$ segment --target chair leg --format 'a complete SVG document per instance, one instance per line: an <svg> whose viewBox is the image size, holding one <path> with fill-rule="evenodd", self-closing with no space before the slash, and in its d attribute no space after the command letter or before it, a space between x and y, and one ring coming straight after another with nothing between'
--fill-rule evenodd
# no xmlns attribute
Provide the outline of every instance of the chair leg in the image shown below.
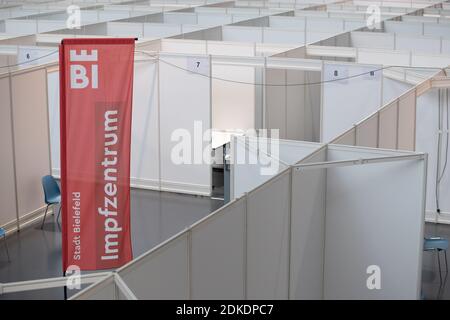
<svg viewBox="0 0 450 320"><path fill-rule="evenodd" d="M445 261L446 271L448 274L448 264L446 250L444 250Z"/></svg>
<svg viewBox="0 0 450 320"><path fill-rule="evenodd" d="M47 204L47 205L44 216L41 226L41 228L42 230L45 222L46 216L49 206L49 204Z"/></svg>
<svg viewBox="0 0 450 320"><path fill-rule="evenodd" d="M56 221L57 221L58 224L59 222L59 220L61 212L61 203L59 206L59 209Z"/></svg>
<svg viewBox="0 0 450 320"><path fill-rule="evenodd" d="M8 262L12 261L10 259L10 257L8 247L6 238L6 234L5 233L3 237L4 239L4 243L8 259Z"/></svg>
<svg viewBox="0 0 450 320"><path fill-rule="evenodd" d="M440 251L438 250L436 250L437 255L438 259L439 274L440 280L440 284L442 284L442 275L441 270L440 255Z"/></svg>

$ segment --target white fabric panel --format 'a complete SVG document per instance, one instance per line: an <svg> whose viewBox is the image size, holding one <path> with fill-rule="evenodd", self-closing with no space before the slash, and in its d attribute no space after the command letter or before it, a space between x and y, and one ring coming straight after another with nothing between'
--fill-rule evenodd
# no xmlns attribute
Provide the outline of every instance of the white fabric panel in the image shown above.
<svg viewBox="0 0 450 320"><path fill-rule="evenodd" d="M51 160L52 174L59 177L61 168L60 163L60 119L59 115L60 113L59 80L59 71L47 73L47 87L48 101L49 123L49 127L51 156Z"/></svg>
<svg viewBox="0 0 450 320"><path fill-rule="evenodd" d="M212 72L212 128L222 130L251 129L255 128L255 87L246 83L255 83L255 67L220 65L213 65ZM251 52L244 48L243 52ZM224 81L219 79L231 80L233 81Z"/></svg>
<svg viewBox="0 0 450 320"><path fill-rule="evenodd" d="M243 56L247 56L249 57L254 56L255 49L253 44L240 43L230 42L217 42L207 41L207 50L208 50L207 54L214 55L220 55ZM213 72L216 67L215 65L213 68ZM229 79L234 79L233 77Z"/></svg>
<svg viewBox="0 0 450 320"><path fill-rule="evenodd" d="M416 136L416 150L428 154L427 200L426 208L427 212L436 212L436 179L437 161L438 139L438 111L439 113L438 93L437 89L432 89L417 98ZM450 186L450 171L447 169L444 173L441 183L440 202L441 212L450 213L450 202L449 197L445 195L445 190L449 190ZM443 134L441 162L441 173L445 157L445 144L446 135ZM443 118L445 120L447 115L445 111Z"/></svg>
<svg viewBox="0 0 450 320"><path fill-rule="evenodd" d="M287 114L286 105L286 70L282 69L272 69L266 68L265 77L265 83L268 84L265 89L265 128L270 129L279 129L279 138L285 139L286 137L287 124L286 123L287 119L286 112Z"/></svg>
<svg viewBox="0 0 450 320"><path fill-rule="evenodd" d="M16 220L16 207L14 182L14 168L13 145L11 115L9 77L5 77L0 80L0 96L2 100L0 104L0 147L2 151L0 154L0 178L0 203L2 204L2 208L0 216L0 226L4 226L5 224Z"/></svg>
<svg viewBox="0 0 450 320"><path fill-rule="evenodd" d="M378 147L378 113L373 116L367 119L361 123L356 127L356 146L362 146L376 148Z"/></svg>
<svg viewBox="0 0 450 320"><path fill-rule="evenodd" d="M206 27L203 25L197 25L183 24L185 25L181 25L182 31L182 33L188 33L204 29Z"/></svg>
<svg viewBox="0 0 450 320"><path fill-rule="evenodd" d="M222 26L222 40L225 41L251 42L263 42L263 35L262 28L258 27L249 27L227 26Z"/></svg>
<svg viewBox="0 0 450 320"><path fill-rule="evenodd" d="M247 207L247 299L288 299L288 290L289 232L290 186L290 169L286 171L269 182L248 194Z"/></svg>
<svg viewBox="0 0 450 320"><path fill-rule="evenodd" d="M38 20L37 34L38 33L42 33L56 30L61 29L65 29L66 27L66 22L65 20L61 21L55 21L47 20L49 21L42 20Z"/></svg>
<svg viewBox="0 0 450 320"><path fill-rule="evenodd" d="M442 45L441 43L442 47L441 52L443 54L449 55L450 53L450 39L442 39Z"/></svg>
<svg viewBox="0 0 450 320"><path fill-rule="evenodd" d="M188 241L187 232L177 237L151 253L139 258L127 266L120 269L119 274L138 299L188 299L189 295L188 256Z"/></svg>
<svg viewBox="0 0 450 320"><path fill-rule="evenodd" d="M318 18L310 18L306 19L306 30L317 31L323 31L323 32L332 30L337 33L338 32L344 29L343 19L329 18L322 18L316 17Z"/></svg>
<svg viewBox="0 0 450 320"><path fill-rule="evenodd" d="M398 104L398 143L397 148L403 150L414 151L415 147L415 138L416 116L416 95L415 91L412 91L406 95L401 97Z"/></svg>
<svg viewBox="0 0 450 320"><path fill-rule="evenodd" d="M144 36L147 37L162 37L160 38L172 36L181 33L181 27L182 26L173 24L173 25L168 24L150 23L145 23L144 26Z"/></svg>
<svg viewBox="0 0 450 320"><path fill-rule="evenodd" d="M295 169L294 167L292 175L291 239L290 295L290 299L323 299L323 267L325 232L324 226L325 222L325 201L326 179L326 169L313 170ZM327 155L327 149L323 149L309 159L308 162L321 162L326 161Z"/></svg>
<svg viewBox="0 0 450 320"><path fill-rule="evenodd" d="M366 26L366 22L365 21L357 20L345 20L344 27L344 31L349 31L353 30Z"/></svg>
<svg viewBox="0 0 450 320"><path fill-rule="evenodd" d="M183 41L177 40L161 40L161 51L166 52L182 53L191 54L207 54L206 41L198 41L194 40L190 41L182 40Z"/></svg>
<svg viewBox="0 0 450 320"><path fill-rule="evenodd" d="M322 83L322 92L322 141L328 142L350 128L359 121L377 110L381 104L382 74L379 70L372 75L367 74L349 79L340 80ZM379 66L371 65L366 66L332 63L325 63L323 69L323 81L327 81L351 77L379 69ZM364 91L364 95L360 94Z"/></svg>
<svg viewBox="0 0 450 320"><path fill-rule="evenodd" d="M294 43L300 45L305 43L305 31L290 30L286 29L264 28L263 31L263 42L268 43Z"/></svg>
<svg viewBox="0 0 450 320"><path fill-rule="evenodd" d="M158 85L157 64L153 61L136 61L134 68L133 93L132 119L131 170L131 182L133 186L137 186L151 188L159 188L159 155L158 98Z"/></svg>
<svg viewBox="0 0 450 320"><path fill-rule="evenodd" d="M353 47L372 48L377 48L393 50L395 43L395 34L389 34L373 32L351 32L351 44Z"/></svg>
<svg viewBox="0 0 450 320"><path fill-rule="evenodd" d="M413 52L417 52L435 54L439 54L441 49L440 46L441 46L440 39L435 37L424 37L416 36L398 35L396 39L396 50L412 50Z"/></svg>
<svg viewBox="0 0 450 320"><path fill-rule="evenodd" d="M143 28L143 24L139 23L135 23L115 22L108 22L107 25L107 35L118 36L139 37L143 37L144 35Z"/></svg>
<svg viewBox="0 0 450 320"><path fill-rule="evenodd" d="M448 23L435 24L433 23L424 23L424 35L429 36L427 35L436 37L440 36L444 37L448 37L448 36L450 32L450 24Z"/></svg>
<svg viewBox="0 0 450 320"><path fill-rule="evenodd" d="M325 299L418 299L420 295L421 281L421 262L424 223L423 202L425 176L423 160L381 163L359 166L335 167L327 169L326 210L326 220L324 290ZM369 290L366 284L368 279L367 268L373 264L381 268L381 290ZM364 153L354 151L354 158L365 158ZM333 159L348 159L349 155L337 157L335 153Z"/></svg>
<svg viewBox="0 0 450 320"><path fill-rule="evenodd" d="M315 42L335 36L335 35L340 33L340 31L336 32L307 32L307 37L306 41L308 45L309 44Z"/></svg>
<svg viewBox="0 0 450 320"><path fill-rule="evenodd" d="M433 56L421 54L413 54L412 57L412 65L415 66L423 66L441 68L450 65L450 55L446 54L447 55L433 55Z"/></svg>
<svg viewBox="0 0 450 320"><path fill-rule="evenodd" d="M268 169L271 163L280 167L279 169L284 169L285 167L276 160L267 155L266 153L262 152L257 153L257 149L247 146L245 140L250 138L232 136L231 142L231 157L232 161L231 170L231 199L240 197L245 193L255 188L268 180L280 170L270 174L262 171ZM257 159L252 161L251 159Z"/></svg>
<svg viewBox="0 0 450 320"><path fill-rule="evenodd" d="M391 79L387 77L383 77L383 105L384 105L399 97L401 95L413 87L411 84L392 79Z"/></svg>
<svg viewBox="0 0 450 320"><path fill-rule="evenodd" d="M390 149L396 149L397 147L397 103L395 100L393 103L379 111L379 117L379 148Z"/></svg>
<svg viewBox="0 0 450 320"><path fill-rule="evenodd" d="M241 199L220 210L221 212L193 227L191 238L192 253L191 260L191 289L192 299L244 299L245 295L244 290L244 284L245 280L244 276L245 264L244 260L245 230L245 200Z"/></svg>
<svg viewBox="0 0 450 320"><path fill-rule="evenodd" d="M287 165L291 165L296 163L319 148L321 144L289 140L273 140L261 138L256 138L241 136L234 136L231 140L231 155L232 161L231 170L233 189L235 198L240 197L243 193L248 192L268 180L277 173L285 169ZM278 147L278 155L274 151L270 157L270 150L271 146ZM266 172L271 168L276 169L276 172ZM253 163L250 162L253 158Z"/></svg>
<svg viewBox="0 0 450 320"><path fill-rule="evenodd" d="M5 33L8 34L13 35L32 34L37 33L37 24L36 20L5 20Z"/></svg>
<svg viewBox="0 0 450 320"><path fill-rule="evenodd" d="M97 11L98 15L98 20L101 21L109 21L127 18L129 17L129 12L127 11L120 12L118 11L105 11L99 10Z"/></svg>
<svg viewBox="0 0 450 320"><path fill-rule="evenodd" d="M164 23L183 24L197 24L197 17L196 13L176 12L168 12L164 13Z"/></svg>
<svg viewBox="0 0 450 320"><path fill-rule="evenodd" d="M161 189L182 192L209 195L211 191L211 165L203 161L203 151L211 147L211 136L203 137L204 132L211 129L211 89L209 77L186 71L193 59L197 59L203 63L207 63L205 74L210 75L209 58L205 56L195 57L165 56L161 55L159 60L160 110L160 139L161 161ZM185 138L175 136L172 142L172 135L176 129L189 132L191 155L187 155L188 161L180 164L174 163L172 156L173 148L182 144L186 144ZM201 125L200 132L194 133L196 123ZM196 143L195 139L199 140L203 138L202 143ZM175 152L176 157L180 155ZM176 90L177 94L172 93Z"/></svg>
<svg viewBox="0 0 450 320"><path fill-rule="evenodd" d="M77 300L116 300L116 286L113 277L108 279L92 285L75 298Z"/></svg>
<svg viewBox="0 0 450 320"><path fill-rule="evenodd" d="M44 203L41 181L41 177L50 173L50 153L47 108L47 86L46 88L47 73L45 69L39 69L13 76L11 81L12 85L12 97L15 147L16 174L18 205L19 214L21 217L33 212L43 207Z"/></svg>
<svg viewBox="0 0 450 320"><path fill-rule="evenodd" d="M299 31L305 29L305 19L304 17L300 17L278 16L269 16L269 26L275 28L294 28Z"/></svg>
<svg viewBox="0 0 450 320"><path fill-rule="evenodd" d="M402 51L394 52L396 51L386 52L381 50L367 49L359 48L357 58L357 63L371 63L383 65L408 66L409 66L410 56L410 52L400 52Z"/></svg>
<svg viewBox="0 0 450 320"><path fill-rule="evenodd" d="M410 34L411 35L422 35L423 30L422 29L423 27L421 23L410 22L394 21L385 21L384 24L384 31L388 33Z"/></svg>
<svg viewBox="0 0 450 320"><path fill-rule="evenodd" d="M229 24L233 22L231 16L229 15L218 14L198 13L198 24L201 25L218 25Z"/></svg>
<svg viewBox="0 0 450 320"><path fill-rule="evenodd" d="M355 145L356 135L356 129L354 128L352 128L332 141L333 144L348 145L352 146Z"/></svg>

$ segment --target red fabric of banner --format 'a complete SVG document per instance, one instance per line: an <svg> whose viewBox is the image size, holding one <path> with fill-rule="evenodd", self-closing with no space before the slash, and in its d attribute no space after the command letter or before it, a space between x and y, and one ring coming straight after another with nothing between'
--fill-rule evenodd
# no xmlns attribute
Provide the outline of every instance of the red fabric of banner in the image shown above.
<svg viewBox="0 0 450 320"><path fill-rule="evenodd" d="M130 220L130 160L134 51L134 39L64 39L60 47L60 94L61 166L63 261L64 271L70 266L76 266L83 270L94 270L116 268L124 264L132 259Z"/></svg>

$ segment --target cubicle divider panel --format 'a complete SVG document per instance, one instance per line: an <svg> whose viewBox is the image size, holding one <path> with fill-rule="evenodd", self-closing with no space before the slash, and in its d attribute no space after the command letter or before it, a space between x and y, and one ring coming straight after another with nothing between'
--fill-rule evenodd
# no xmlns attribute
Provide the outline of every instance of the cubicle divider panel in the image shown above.
<svg viewBox="0 0 450 320"><path fill-rule="evenodd" d="M356 129L357 128L353 127L332 141L333 144L345 145L354 146L356 145Z"/></svg>
<svg viewBox="0 0 450 320"><path fill-rule="evenodd" d="M286 131L287 131L286 125L287 119L287 112L286 81L287 81L286 70L282 69L273 69L267 68L265 72L265 82L266 86L265 95L265 128L270 129L279 129L279 138L285 139L287 135ZM301 104L299 108L303 107ZM304 88L300 88L301 91Z"/></svg>
<svg viewBox="0 0 450 320"><path fill-rule="evenodd" d="M213 64L212 69L212 128L220 130L246 130L255 128L255 110L256 106L255 87L255 67L251 66L236 66ZM247 53L249 49L243 48Z"/></svg>
<svg viewBox="0 0 450 320"><path fill-rule="evenodd" d="M398 129L397 131L398 117L398 101L396 100L390 104L379 111L379 117L378 140L378 147L386 149L397 149L397 137Z"/></svg>
<svg viewBox="0 0 450 320"><path fill-rule="evenodd" d="M158 67L157 61L146 57L145 60L136 60L134 68L132 119L131 170L131 185L137 187L155 189L159 189L160 171L160 162L159 109Z"/></svg>
<svg viewBox="0 0 450 320"><path fill-rule="evenodd" d="M375 114L356 126L355 131L356 129L356 145L359 146L369 147L376 148L378 147L378 137L379 117L379 113L375 113Z"/></svg>
<svg viewBox="0 0 450 320"><path fill-rule="evenodd" d="M245 256L247 252L245 249L246 237L246 200L241 198L218 211L192 227L190 244L191 248L190 264L191 294L191 299L245 299L245 283L246 279L245 262Z"/></svg>
<svg viewBox="0 0 450 320"><path fill-rule="evenodd" d="M149 38L162 38L172 36L179 34L183 32L182 25L176 24L151 23L144 23L143 28L143 36Z"/></svg>
<svg viewBox="0 0 450 320"><path fill-rule="evenodd" d="M399 98L398 107L398 137L397 148L403 150L415 151L415 141L416 119L416 90L412 90L407 93Z"/></svg>
<svg viewBox="0 0 450 320"><path fill-rule="evenodd" d="M231 143L231 189L231 197L232 199L240 197L245 193L257 187L272 177L280 170L286 168L285 164L280 163L278 159L272 158L267 152L259 151L257 141L253 139L250 146L248 142L249 137L244 137L232 136ZM269 165L277 165L280 167L273 172L270 169Z"/></svg>
<svg viewBox="0 0 450 320"><path fill-rule="evenodd" d="M421 264L423 237L426 166L426 156L420 159L415 157L398 161L371 163L363 165L335 166L327 168L325 257L324 276L324 299L420 299L421 277ZM355 156L365 157L364 153L355 152ZM377 280L381 281L378 289Z"/></svg>
<svg viewBox="0 0 450 320"><path fill-rule="evenodd" d="M118 274L120 275L126 284L138 299L189 299L189 250L190 244L187 232L183 232L156 248L131 262L118 270Z"/></svg>
<svg viewBox="0 0 450 320"><path fill-rule="evenodd" d="M382 105L384 105L399 97L408 91L413 87L413 85L409 83L397 80L395 80L384 75L383 80L383 88L382 92L383 94L383 98ZM389 69L385 70L389 72Z"/></svg>
<svg viewBox="0 0 450 320"><path fill-rule="evenodd" d="M321 116L322 120L321 135L321 141L328 142L365 117L376 111L382 105L382 73L379 66L373 65L359 65L332 63L324 63L323 70L322 99ZM364 91L364 95L359 94Z"/></svg>
<svg viewBox="0 0 450 320"><path fill-rule="evenodd" d="M59 71L52 71L47 73L47 85L48 105L48 109L50 142L51 164L51 174L56 177L60 177L61 172L60 161L60 117L59 82Z"/></svg>
<svg viewBox="0 0 450 320"><path fill-rule="evenodd" d="M161 54L159 60L160 128L160 161L161 189L163 190L197 194L210 195L211 191L211 164L209 159L204 159L204 155L211 155L211 62L209 56L187 56L165 55ZM174 90L178 93L173 94Z"/></svg>
<svg viewBox="0 0 450 320"><path fill-rule="evenodd" d="M222 28L222 40L225 41L249 42L264 42L263 37L263 28L259 27L224 26Z"/></svg>
<svg viewBox="0 0 450 320"><path fill-rule="evenodd" d="M247 232L247 299L288 299L289 283L289 242L290 220L290 203L291 191L290 168L247 194L247 218L246 222Z"/></svg>
<svg viewBox="0 0 450 320"><path fill-rule="evenodd" d="M0 177L0 203L2 204L0 214L0 226L4 226L17 220L15 181L13 134L11 119L12 119L11 110L12 112L11 103L10 84L9 77L4 77L0 79L0 97L2 97L0 105L0 144L2 151L0 154Z"/></svg>
<svg viewBox="0 0 450 320"><path fill-rule="evenodd" d="M118 22L108 22L107 25L107 31L106 35L114 36L118 36L131 37L131 36L140 38L144 37L144 30L143 25L142 23Z"/></svg>
<svg viewBox="0 0 450 320"><path fill-rule="evenodd" d="M100 281L90 286L75 296L74 299L79 300L118 300L118 289L116 286L113 275L105 279Z"/></svg>
<svg viewBox="0 0 450 320"><path fill-rule="evenodd" d="M45 68L42 68L13 75L11 76L14 134L17 193L19 218L35 212L44 206L41 178L50 173L50 160L49 131L47 109L47 73Z"/></svg>
<svg viewBox="0 0 450 320"><path fill-rule="evenodd" d="M436 177L438 158L438 152L439 122L442 126L449 115L446 108L441 106L442 110L439 111L439 89L431 89L417 98L416 138L416 151L428 153L428 167L427 190L427 202L426 207L427 213L434 214L437 208L436 197ZM439 206L441 211L441 215L445 215L450 213L450 199L446 195L444 190L449 190L450 186L450 172L443 169L446 156L444 152L446 143L447 134L442 134L441 138L441 154L439 164L441 180L439 183ZM446 100L441 98L441 103Z"/></svg>
<svg viewBox="0 0 450 320"><path fill-rule="evenodd" d="M291 222L290 233L290 274L289 299L323 299L323 265L325 233L325 200L326 178L326 169L318 169L310 170L295 166L292 170ZM307 159L307 163L323 162L327 160L327 148L323 148Z"/></svg>

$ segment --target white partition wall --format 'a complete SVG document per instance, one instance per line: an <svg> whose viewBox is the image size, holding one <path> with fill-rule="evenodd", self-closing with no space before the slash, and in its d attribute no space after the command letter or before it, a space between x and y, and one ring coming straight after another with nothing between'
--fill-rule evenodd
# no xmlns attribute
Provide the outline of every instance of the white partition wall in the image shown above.
<svg viewBox="0 0 450 320"><path fill-rule="evenodd" d="M314 151L310 156L274 176L241 197L232 201L167 241L118 270L119 275L130 290L140 299L315 299L419 299L420 286L425 196L426 155L377 149L331 145ZM367 286L368 268L375 265L381 267L381 288L372 290Z"/></svg>
<svg viewBox="0 0 450 320"><path fill-rule="evenodd" d="M12 122L11 124L12 115L10 85L9 77L4 77L0 79L0 95L2 98L2 102L0 105L0 119L1 123L0 128L0 144L3 151L0 154L0 164L1 162L0 173L1 178L0 181L0 200L2 204L0 219L0 224L3 226L16 220L17 211L16 200L14 165L14 157L13 150L14 143L13 139Z"/></svg>
<svg viewBox="0 0 450 320"><path fill-rule="evenodd" d="M245 269L245 244L247 239L245 231L246 211L246 202L242 199L224 208L219 212L208 217L204 220L192 227L190 235L191 256L190 257L190 268L191 294L190 298L195 299L245 299L245 288L244 284L247 273Z"/></svg>
<svg viewBox="0 0 450 320"><path fill-rule="evenodd" d="M211 131L207 132L211 127L211 65L209 56L178 56L160 55L159 63L160 119L160 168L161 190L167 190L199 194L209 195L211 191L211 164L207 158L204 162L204 154L211 154ZM187 145L189 149L180 152L179 148Z"/></svg>
<svg viewBox="0 0 450 320"><path fill-rule="evenodd" d="M139 257L134 261L118 270L118 273L123 279L138 299L189 299L189 278L188 273L189 267L188 252L189 248L188 233L184 232L170 239L169 244L159 246L155 248L150 252Z"/></svg>
<svg viewBox="0 0 450 320"><path fill-rule="evenodd" d="M158 75L158 66L156 60L146 59L136 60L134 69L132 119L131 171L131 183L133 186L154 189L159 189L160 182L159 131L159 98Z"/></svg>
<svg viewBox="0 0 450 320"><path fill-rule="evenodd" d="M296 70L267 68L264 75L265 91L264 89L265 101L264 112L265 128L270 129L278 129L280 138L317 142L319 141L320 129L320 110L321 92L320 79L321 75L320 71Z"/></svg>
<svg viewBox="0 0 450 320"><path fill-rule="evenodd" d="M322 79L321 120L321 141L328 142L342 133L358 121L376 111L382 104L382 74L380 66L372 65L354 65L339 63L327 63L323 65Z"/></svg>
<svg viewBox="0 0 450 320"><path fill-rule="evenodd" d="M237 198L248 192L293 164L320 148L321 144L298 141L288 140L269 139L260 137L259 138L247 136L233 136L231 140L231 183L231 198ZM271 150L277 150L276 152Z"/></svg>
<svg viewBox="0 0 450 320"><path fill-rule="evenodd" d="M291 230L296 230L290 234L290 253L291 259L290 268L290 278L289 295L290 299L323 299L323 273L325 236L325 212L326 168L314 170L301 170L293 169L292 174L291 223ZM318 163L326 162L327 158L327 147L320 149L307 159L301 163Z"/></svg>
<svg viewBox="0 0 450 320"><path fill-rule="evenodd" d="M420 298L421 278L421 261L423 234L426 175L426 157L393 162L382 162L359 166L335 166L327 169L325 258L324 273L324 298L329 299L415 299ZM340 150L329 148L328 161L339 161L349 158L349 153L353 153L352 157L372 157L376 154L384 156L388 153L376 150ZM369 275L373 272L373 266L379 269L381 277L380 289L369 289L367 285Z"/></svg>

